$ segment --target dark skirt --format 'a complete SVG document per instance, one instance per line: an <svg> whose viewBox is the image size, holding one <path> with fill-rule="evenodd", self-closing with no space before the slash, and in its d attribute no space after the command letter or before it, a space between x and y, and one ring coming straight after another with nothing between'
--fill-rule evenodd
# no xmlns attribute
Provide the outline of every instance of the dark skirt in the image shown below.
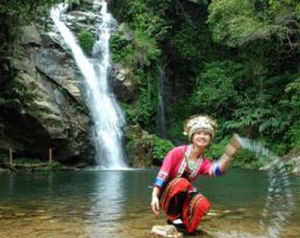
<svg viewBox="0 0 300 238"><path fill-rule="evenodd" d="M181 218L186 229L188 233L192 233L196 230L202 219L209 209L210 209L211 205L207 198L201 194L196 192L188 193L193 187L191 183L187 179L183 178L175 178L168 183L161 195L160 202L161 207L166 213L167 217L170 221L174 221L176 219Z"/></svg>

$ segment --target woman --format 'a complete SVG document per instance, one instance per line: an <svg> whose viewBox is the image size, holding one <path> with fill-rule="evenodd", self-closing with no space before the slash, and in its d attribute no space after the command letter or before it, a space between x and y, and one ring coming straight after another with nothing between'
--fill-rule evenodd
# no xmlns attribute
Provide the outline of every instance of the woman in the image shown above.
<svg viewBox="0 0 300 238"><path fill-rule="evenodd" d="M200 115L196 115L189 118L184 124L184 134L188 135L190 144L176 147L168 153L164 160L161 168L155 180L152 195L151 208L156 217L159 213L160 207L165 211L168 219L168 223L173 224L179 228L183 228L185 232L190 233L195 232L200 222L211 206L207 198L197 192L192 183L200 174L211 176L222 176L230 163L231 159L239 147L238 136L234 135L232 141L227 145L224 153L218 161L214 162L207 159L204 154L204 150L208 149L214 137L215 131L217 128L217 124L214 120L207 116Z"/></svg>

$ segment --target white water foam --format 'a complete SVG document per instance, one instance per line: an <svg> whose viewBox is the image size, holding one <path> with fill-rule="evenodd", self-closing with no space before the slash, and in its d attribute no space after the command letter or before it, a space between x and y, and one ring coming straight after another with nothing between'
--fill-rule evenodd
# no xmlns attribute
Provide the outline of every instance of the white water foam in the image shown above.
<svg viewBox="0 0 300 238"><path fill-rule="evenodd" d="M272 152L263 146L259 143L249 139L245 138L239 138L241 147L255 153L260 162L266 166L262 168L267 170L269 184L264 208L262 214L263 218L260 222L260 229L263 234L262 237L273 238L279 238L284 230L284 225L288 223L289 219L291 216L295 205L294 202L293 195L288 175L285 165L281 158L277 156Z"/></svg>
<svg viewBox="0 0 300 238"><path fill-rule="evenodd" d="M122 128L125 124L124 116L114 96L110 91L107 80L110 67L110 60L109 41L112 27L114 21L111 15L107 11L107 3L101 0L101 14L102 20L97 31L97 38L93 52L93 57L89 58L84 54L77 41L74 35L63 20L66 16L65 12L68 6L67 4L60 4L51 9L51 17L65 42L71 50L77 65L85 79L85 85L88 104L94 123L94 142L97 154L96 159L99 165L104 168L113 169L123 169L128 167L124 160L122 140L123 135Z"/></svg>

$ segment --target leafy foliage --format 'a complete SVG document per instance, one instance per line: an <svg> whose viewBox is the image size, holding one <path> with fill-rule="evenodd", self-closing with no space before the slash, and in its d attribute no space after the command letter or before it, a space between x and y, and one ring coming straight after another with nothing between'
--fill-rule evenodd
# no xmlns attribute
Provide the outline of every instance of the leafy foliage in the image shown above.
<svg viewBox="0 0 300 238"><path fill-rule="evenodd" d="M151 140L153 144L153 158L157 159L162 160L166 155L174 146L172 142L168 140L160 138L160 137L153 135L151 139Z"/></svg>
<svg viewBox="0 0 300 238"><path fill-rule="evenodd" d="M300 113L300 76L299 72L300 44L300 2L295 0L211 0L190 0L186 1L170 0L115 0L109 2L110 8L122 26L111 36L112 60L122 64L129 69L133 81L138 90L137 100L130 104L123 104L129 124L139 124L150 132L155 133L158 103L158 86L159 68L164 68L166 77L166 109L169 129L168 134L174 143L182 143L185 139L182 135L182 123L189 115L198 113L209 114L219 121L220 127L217 137L208 154L213 157L219 157L232 132L235 131L247 137L258 139L278 154L283 154L292 149L300 149L299 123ZM0 16L3 26L0 30L0 51L6 53L11 47L10 43L18 35L14 33L15 24L25 24L42 16L57 0L22 1L18 0L0 2ZM14 83L9 91L10 101L3 102L18 107L21 99L25 101L25 110L30 109L33 95L22 86L26 79ZM242 150L235 161L236 165L254 167L258 166L251 153ZM157 145L153 152L160 159L168 149L170 144L153 135L148 141ZM80 42L85 52L90 55L94 39L90 32L84 31L80 33ZM79 6L80 0L68 0L74 10ZM52 108L38 104L39 111L46 113Z"/></svg>
<svg viewBox="0 0 300 238"><path fill-rule="evenodd" d="M299 121L290 129L290 133L292 145L294 149L300 150L300 123Z"/></svg>
<svg viewBox="0 0 300 238"><path fill-rule="evenodd" d="M95 41L93 34L86 30L83 30L79 35L79 40L81 47L86 54L89 55L92 53L93 46Z"/></svg>
<svg viewBox="0 0 300 238"><path fill-rule="evenodd" d="M192 98L191 97L191 101L196 111L205 114L209 114L215 116L216 112L224 114L223 116L227 115L231 112L225 109L232 107L231 111L235 109L236 104L235 101L237 97L238 93L235 87L235 83L243 76L241 72L243 69L241 64L237 64L231 61L225 61L223 62L215 62L208 64L204 67L203 72L197 79L197 85Z"/></svg>
<svg viewBox="0 0 300 238"><path fill-rule="evenodd" d="M165 139L159 137L154 134L149 134L142 131L140 126L138 125L127 129L125 132L126 138L127 144L126 142L126 147L128 151L137 146L140 147L145 147L150 149L152 154L152 158L157 160L161 160L166 156L167 152L173 148L174 147L173 143L169 140Z"/></svg>
<svg viewBox="0 0 300 238"><path fill-rule="evenodd" d="M164 139L152 134L142 139L138 140L133 140L129 142L128 143L126 147L129 152L131 148L135 146L149 146L149 145L153 148L152 151L152 158L157 160L162 161L166 155L174 146L172 142L166 139Z"/></svg>
<svg viewBox="0 0 300 238"><path fill-rule="evenodd" d="M19 0L2 0L0 4L0 17L7 16L8 18L15 19L19 21L23 21L26 22L30 21L34 19L38 19L44 11L48 10L52 5L59 2L58 0L38 0L40 1L32 0L25 0L27 1Z"/></svg>
<svg viewBox="0 0 300 238"><path fill-rule="evenodd" d="M290 0L286 1L277 1L271 0L267 1L257 0L252 1L236 0L221 0L217 1L213 1L209 7L208 23L212 29L214 41L223 42L231 46L241 46L250 42L256 42L259 40L272 40L272 36L275 36L281 39L289 41L292 37L292 35L299 35L299 18L297 17L298 7L299 7L297 1ZM290 44L298 44L299 42L290 42Z"/></svg>
<svg viewBox="0 0 300 238"><path fill-rule="evenodd" d="M138 123L152 132L155 130L156 116L158 101L157 81L158 79L158 67L161 55L160 42L165 36L168 28L167 23L163 20L159 14L163 12L169 1L163 1L158 4L160 8L154 6L152 1L145 1L136 0L132 1L123 1L119 3L125 8L117 8L116 15L120 11L122 14L122 18L130 19L127 23L122 25L112 36L111 41L112 57L114 62L120 63L126 67L131 69L132 78L138 89L139 93L138 99L133 104L133 106L122 104L126 112L127 118L130 123ZM127 8L126 12L122 11Z"/></svg>
<svg viewBox="0 0 300 238"><path fill-rule="evenodd" d="M0 5L0 18L1 22L0 37L0 52L2 56L0 58L0 62L7 56L12 54L12 49L15 48L14 44L15 44L14 40L19 36L19 30L18 26L28 24L33 21L41 20L42 17L46 16L49 12L50 7L59 2L59 0L38 0L40 1L32 0L28 0L24 1L20 0L1 0ZM0 66L0 71L2 70Z"/></svg>
<svg viewBox="0 0 300 238"><path fill-rule="evenodd" d="M156 83L157 66L163 65L166 72L166 103L169 130L168 134L175 143L182 143L185 139L182 135L182 122L189 116L196 113L209 114L218 120L220 128L217 134L216 142L208 153L215 157L220 156L229 137L234 130L244 136L257 139L280 155L299 147L300 85L299 80L300 34L300 5L298 1L292 0L275 1L271 0L214 0L210 1L200 0L180 1L166 0L156 4L154 0L115 0L111 5L114 15L122 22L126 22L128 29L116 35L112 42L115 61L123 63L132 69L132 77L140 89L137 101L132 105L126 105L129 121L133 123L139 122L145 129L153 128L158 96ZM259 167L253 155L245 150L238 154L235 164L240 166ZM142 109L138 113L137 107Z"/></svg>

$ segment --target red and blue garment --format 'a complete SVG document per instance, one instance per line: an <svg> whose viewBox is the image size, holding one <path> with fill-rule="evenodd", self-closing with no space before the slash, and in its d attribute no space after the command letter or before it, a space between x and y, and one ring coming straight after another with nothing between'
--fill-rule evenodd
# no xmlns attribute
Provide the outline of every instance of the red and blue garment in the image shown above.
<svg viewBox="0 0 300 238"><path fill-rule="evenodd" d="M196 192L196 188L192 184L200 174L211 176L221 176L222 174L219 168L218 162L213 162L209 160L203 154L198 158L196 164L192 170L188 167L188 163L187 159L192 149L192 145L184 145L176 147L169 152L165 158L162 166L155 180L154 185L160 188L161 192L160 201L160 205L165 212L169 220L173 221L178 218L181 218L188 233L194 232L205 214L209 209L211 205L207 198L206 198L201 194Z"/></svg>

